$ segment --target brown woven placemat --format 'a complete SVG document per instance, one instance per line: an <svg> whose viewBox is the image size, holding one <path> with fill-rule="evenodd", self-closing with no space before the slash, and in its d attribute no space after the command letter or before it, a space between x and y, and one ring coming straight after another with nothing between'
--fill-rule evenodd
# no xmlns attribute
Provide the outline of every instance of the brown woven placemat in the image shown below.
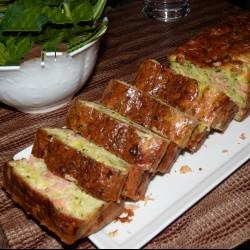
<svg viewBox="0 0 250 250"><path fill-rule="evenodd" d="M8 248L8 243L5 235L1 227L0 228L0 249L4 249Z"/></svg>
<svg viewBox="0 0 250 250"><path fill-rule="evenodd" d="M130 4L120 8L111 13L109 29L103 41L97 65L95 72L87 85L78 95L86 99L95 100L100 96L108 80L112 78L117 78L125 80L131 80L138 64L145 58L154 58L163 63L167 63L166 55L177 46L206 26L215 22L224 16L238 13L241 11L226 1L208 0L191 0L192 13L182 21L175 23L165 24L144 18L141 13L142 1L134 1ZM248 162L208 195L151 241L146 247L151 248L232 248L250 239L250 162ZM2 183L1 166L16 153L32 143L33 137L37 128L48 126L62 126L67 108L63 108L47 114L35 115L22 114L0 104L0 187ZM65 247L53 235L24 213L18 206L14 205L4 191L0 188L0 224L11 248L60 248ZM94 248L93 244L86 238L78 243L71 248Z"/></svg>

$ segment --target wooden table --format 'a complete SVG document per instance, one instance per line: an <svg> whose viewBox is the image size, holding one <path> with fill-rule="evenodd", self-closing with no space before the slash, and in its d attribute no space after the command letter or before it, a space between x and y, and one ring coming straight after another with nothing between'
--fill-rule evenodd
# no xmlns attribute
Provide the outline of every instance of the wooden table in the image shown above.
<svg viewBox="0 0 250 250"><path fill-rule="evenodd" d="M95 71L88 83L77 95L92 101L99 98L108 80L116 78L128 81L132 79L139 64L143 59L154 58L162 63L167 64L167 55L176 47L205 27L228 15L239 13L241 10L226 1L210 0L191 0L192 11L189 16L180 21L172 23L163 23L145 18L142 14L142 1L133 1L129 4L114 10L109 16L110 22L109 29L103 41ZM187 212L147 245L148 248L194 248L201 247L232 248L242 243L250 238L250 220L249 203L250 195L249 191L250 183L250 163L249 161L223 183ZM63 126L67 107L46 114L34 115L23 114L8 107L0 104L0 167L20 150L31 144L37 128L47 126ZM40 228L30 217L26 217L20 208L14 205L4 191L0 189L0 225L3 229L8 240L10 247L19 248L54 248L63 247L44 228ZM84 240L74 248L90 248L94 247L88 240ZM203 230L197 230L196 225L202 225ZM0 184L2 187L2 174L0 170Z"/></svg>

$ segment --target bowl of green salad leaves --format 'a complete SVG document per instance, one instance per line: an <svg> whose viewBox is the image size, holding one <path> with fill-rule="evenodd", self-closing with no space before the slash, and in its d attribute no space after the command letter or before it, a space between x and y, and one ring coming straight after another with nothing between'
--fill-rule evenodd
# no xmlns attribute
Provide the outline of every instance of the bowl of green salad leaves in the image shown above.
<svg viewBox="0 0 250 250"><path fill-rule="evenodd" d="M92 73L96 63L101 38L107 30L108 21L105 16L106 0L15 0L0 0L0 102L26 113L42 113L54 110L66 104L84 85Z"/></svg>

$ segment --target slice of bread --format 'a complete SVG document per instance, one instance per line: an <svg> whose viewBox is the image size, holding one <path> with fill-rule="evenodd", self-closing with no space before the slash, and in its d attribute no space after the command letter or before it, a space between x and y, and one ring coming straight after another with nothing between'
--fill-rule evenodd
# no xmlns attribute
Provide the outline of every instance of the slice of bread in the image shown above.
<svg viewBox="0 0 250 250"><path fill-rule="evenodd" d="M165 103L160 100L153 98L153 97L126 83L118 80L111 80L108 85L102 97L101 103L111 109L112 109L145 127L150 129L156 133L170 140L182 148L187 148L193 151L195 147L194 142L196 142L197 149L202 142L207 137L208 131L195 119L187 115ZM191 140L192 144L188 145Z"/></svg>
<svg viewBox="0 0 250 250"><path fill-rule="evenodd" d="M157 171L158 166L166 152L171 141L165 139L145 128L133 122L127 118L114 111L96 103L80 100L76 100L69 109L66 120L66 126L76 132L81 134L84 137L118 156L132 165L136 165L142 169L153 173Z"/></svg>
<svg viewBox="0 0 250 250"><path fill-rule="evenodd" d="M210 85L207 85L203 83L176 73L170 69L165 67L155 60L147 59L140 66L134 81L134 85L141 90L151 95L156 97L190 115L205 123L209 127L220 131L224 131L237 113L237 106L222 92Z"/></svg>
<svg viewBox="0 0 250 250"><path fill-rule="evenodd" d="M106 202L95 198L83 191L73 183L56 176L50 172L42 159L32 158L29 160L11 161L6 164L3 169L4 175L3 183L4 187L11 196L13 200L17 203L27 212L31 214L38 220L40 224L45 226L59 237L65 244L72 244L76 241L89 235L96 232L116 218L123 212L123 203Z"/></svg>
<svg viewBox="0 0 250 250"><path fill-rule="evenodd" d="M116 201L120 199L127 182L129 178L135 178L142 181L140 182L134 182L134 186L130 187L133 192L132 194L126 193L130 199L137 200L145 197L146 188L142 193L138 193L144 183L145 178L150 180L151 174L130 164L101 147L100 147L81 136L68 129L50 128L46 128L42 129L38 129L35 139L32 154L37 157L44 159L49 169L54 173L60 176L75 182L87 192L96 197L106 201Z"/></svg>

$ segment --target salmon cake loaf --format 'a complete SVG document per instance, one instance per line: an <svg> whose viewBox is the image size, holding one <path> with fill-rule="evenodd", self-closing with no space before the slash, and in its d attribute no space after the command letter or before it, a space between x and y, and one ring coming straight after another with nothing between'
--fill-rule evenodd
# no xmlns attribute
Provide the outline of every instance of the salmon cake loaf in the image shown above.
<svg viewBox="0 0 250 250"><path fill-rule="evenodd" d="M195 79L204 83L213 85L228 95L239 107L239 111L235 117L236 120L241 121L249 115L250 109L250 13L242 15L229 17L204 31L177 49L170 57L171 68L177 72Z"/></svg>
<svg viewBox="0 0 250 250"><path fill-rule="evenodd" d="M187 77L178 74L154 60L148 59L141 64L134 80L134 86L143 91L164 101L174 107L196 118L200 121L205 123L208 128L218 130L223 132L232 120L238 110L236 105L230 99L230 98L221 91L219 91L211 85L208 85Z"/></svg>

